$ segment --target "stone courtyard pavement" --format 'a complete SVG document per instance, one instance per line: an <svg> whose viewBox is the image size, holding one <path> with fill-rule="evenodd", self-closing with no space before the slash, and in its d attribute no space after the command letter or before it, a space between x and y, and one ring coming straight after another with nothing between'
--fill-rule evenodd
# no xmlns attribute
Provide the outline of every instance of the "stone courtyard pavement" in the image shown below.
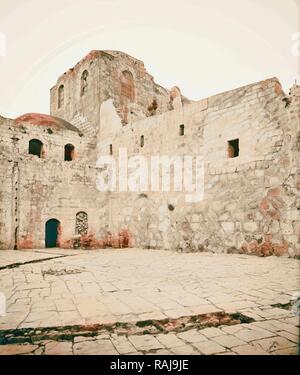
<svg viewBox="0 0 300 375"><path fill-rule="evenodd" d="M299 319L292 310L292 297L300 288L299 260L294 259L271 257L265 258L243 255L200 253L178 253L160 250L123 249L117 250L113 249L86 251L50 249L31 251L0 251L0 291L7 297L6 316L0 318L0 354L298 354L299 336Z"/></svg>

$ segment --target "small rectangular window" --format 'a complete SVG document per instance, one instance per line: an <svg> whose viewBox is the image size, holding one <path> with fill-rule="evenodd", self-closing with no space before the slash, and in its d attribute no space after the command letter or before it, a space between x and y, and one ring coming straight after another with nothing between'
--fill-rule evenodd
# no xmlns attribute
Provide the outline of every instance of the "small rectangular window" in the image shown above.
<svg viewBox="0 0 300 375"><path fill-rule="evenodd" d="M140 139L140 147L144 147L144 135L142 135Z"/></svg>
<svg viewBox="0 0 300 375"><path fill-rule="evenodd" d="M234 158L239 156L239 139L236 139L228 141L228 145L227 150L228 158Z"/></svg>
<svg viewBox="0 0 300 375"><path fill-rule="evenodd" d="M111 143L109 148L110 150L109 151L111 156L113 153L113 148Z"/></svg>
<svg viewBox="0 0 300 375"><path fill-rule="evenodd" d="M184 135L184 124L181 124L179 128L179 135L182 136Z"/></svg>

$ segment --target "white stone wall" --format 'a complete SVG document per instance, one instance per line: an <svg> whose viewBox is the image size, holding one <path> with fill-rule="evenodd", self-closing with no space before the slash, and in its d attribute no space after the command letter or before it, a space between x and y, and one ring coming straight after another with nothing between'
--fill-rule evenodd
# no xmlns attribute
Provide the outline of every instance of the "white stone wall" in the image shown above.
<svg viewBox="0 0 300 375"><path fill-rule="evenodd" d="M137 246L175 249L185 251L209 250L215 252L233 252L254 253L258 255L282 254L299 255L299 210L297 210L297 159L299 155L297 148L297 131L299 131L299 98L294 98L292 103L286 107L285 97L276 78L222 94L185 106L178 105L177 109L124 126L119 122L111 103L103 103L100 119L100 129L107 129L104 138L98 135L98 155L108 154L109 143L113 145L114 155L118 161L118 151L120 147L126 147L130 156L134 154L153 155L203 155L205 162L205 196L201 203L187 204L182 193L112 193L110 199L110 223L112 232L128 227L134 238ZM241 152L237 158L227 158L227 140L239 138ZM179 136L179 124L185 124L185 136ZM142 149L139 144L141 135L144 135L145 144ZM168 208L169 203L176 207L172 212Z"/></svg>

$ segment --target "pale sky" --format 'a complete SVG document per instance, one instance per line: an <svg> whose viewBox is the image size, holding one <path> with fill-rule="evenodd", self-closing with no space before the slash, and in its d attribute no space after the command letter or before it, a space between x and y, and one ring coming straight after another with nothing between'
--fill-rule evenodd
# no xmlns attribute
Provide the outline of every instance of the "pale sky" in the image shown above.
<svg viewBox="0 0 300 375"><path fill-rule="evenodd" d="M297 57L292 54L292 37L300 29L297 23L297 16L300 20L299 0L48 0L0 0L0 115L13 118L28 112L49 113L50 89L56 82L58 76L73 66L92 49L110 49L123 51L143 61L149 73L153 75L157 83L167 88L176 85L180 87L183 95L195 100L251 83L275 76L279 78L286 92L300 74L297 70ZM3 51L3 38L6 42L5 57Z"/></svg>

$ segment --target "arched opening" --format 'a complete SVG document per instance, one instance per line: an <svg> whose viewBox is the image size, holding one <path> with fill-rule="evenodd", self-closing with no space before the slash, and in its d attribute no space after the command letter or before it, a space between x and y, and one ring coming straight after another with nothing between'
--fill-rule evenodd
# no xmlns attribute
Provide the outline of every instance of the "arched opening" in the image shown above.
<svg viewBox="0 0 300 375"><path fill-rule="evenodd" d="M64 147L64 160L66 161L70 161L74 160L75 152L75 147L71 144L66 144Z"/></svg>
<svg viewBox="0 0 300 375"><path fill-rule="evenodd" d="M57 247L58 245L57 240L58 242L58 238L60 222L56 219L51 219L47 221L45 227L45 246L46 248L50 248Z"/></svg>
<svg viewBox="0 0 300 375"><path fill-rule="evenodd" d="M80 93L82 97L85 93L86 93L88 85L88 78L89 74L87 70L84 70L81 76L81 89Z"/></svg>
<svg viewBox="0 0 300 375"><path fill-rule="evenodd" d="M60 108L64 106L64 85L60 85L58 91L58 108Z"/></svg>
<svg viewBox="0 0 300 375"><path fill-rule="evenodd" d="M76 214L76 226L75 228L76 234L83 235L87 234L88 232L88 216L86 212L81 211Z"/></svg>
<svg viewBox="0 0 300 375"><path fill-rule="evenodd" d="M39 159L42 155L43 143L37 139L33 139L29 141L29 154L35 155L39 157Z"/></svg>
<svg viewBox="0 0 300 375"><path fill-rule="evenodd" d="M127 71L123 71L121 77L120 81L121 83L121 96L122 98L126 98L130 101L134 101L135 97L135 90L134 79L132 74L130 71L126 70Z"/></svg>

